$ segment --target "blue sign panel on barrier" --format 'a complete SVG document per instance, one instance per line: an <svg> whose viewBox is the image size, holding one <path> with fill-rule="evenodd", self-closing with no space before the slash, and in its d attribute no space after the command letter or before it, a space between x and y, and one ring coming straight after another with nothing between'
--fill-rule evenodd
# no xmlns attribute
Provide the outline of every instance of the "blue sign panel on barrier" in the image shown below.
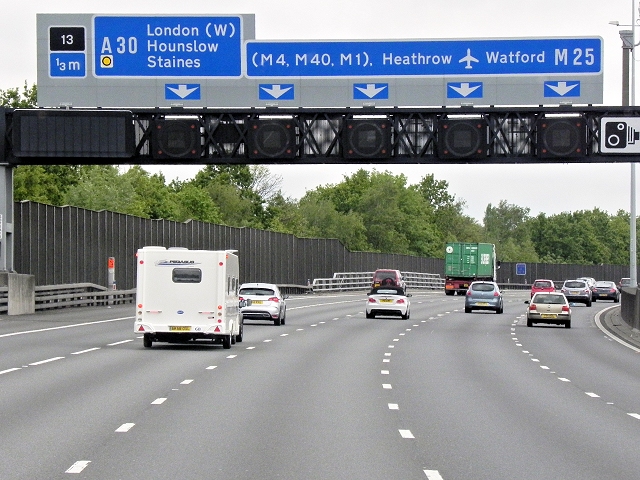
<svg viewBox="0 0 640 480"><path fill-rule="evenodd" d="M517 263L516 266L516 275L526 275L526 264L524 263Z"/></svg>
<svg viewBox="0 0 640 480"><path fill-rule="evenodd" d="M94 75L98 77L240 77L242 73L241 63L242 41L241 16L199 16L193 17L177 16L97 16L94 19Z"/></svg>
<svg viewBox="0 0 640 480"><path fill-rule="evenodd" d="M490 75L571 74L599 74L602 70L602 39L598 37L583 38L464 40L363 41L299 42L248 41L247 46L247 77L347 77L400 76Z"/></svg>
<svg viewBox="0 0 640 480"><path fill-rule="evenodd" d="M295 96L295 91L294 84L259 84L259 88L258 95L259 100L294 100Z"/></svg>
<svg viewBox="0 0 640 480"><path fill-rule="evenodd" d="M548 81L544 83L544 97L580 97L580 81Z"/></svg>

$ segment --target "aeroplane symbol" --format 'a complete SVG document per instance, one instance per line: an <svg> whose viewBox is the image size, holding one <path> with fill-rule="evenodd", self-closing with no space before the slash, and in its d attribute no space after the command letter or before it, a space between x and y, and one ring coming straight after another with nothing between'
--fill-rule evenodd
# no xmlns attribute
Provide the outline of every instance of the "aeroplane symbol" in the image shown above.
<svg viewBox="0 0 640 480"><path fill-rule="evenodd" d="M465 69L472 69L471 61L472 62L479 62L479 60L472 56L470 50L471 49L467 49L467 55L461 59L460 58L459 63L467 62L466 63Z"/></svg>

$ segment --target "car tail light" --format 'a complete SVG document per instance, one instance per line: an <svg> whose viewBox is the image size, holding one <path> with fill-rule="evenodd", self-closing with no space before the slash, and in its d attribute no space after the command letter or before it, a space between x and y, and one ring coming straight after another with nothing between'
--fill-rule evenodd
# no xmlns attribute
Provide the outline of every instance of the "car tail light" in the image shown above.
<svg viewBox="0 0 640 480"><path fill-rule="evenodd" d="M371 303L376 303L376 302L375 298L369 297L368 302Z"/></svg>
<svg viewBox="0 0 640 480"><path fill-rule="evenodd" d="M536 304L530 304L529 309L530 310L537 310Z"/></svg>
<svg viewBox="0 0 640 480"><path fill-rule="evenodd" d="M610 293L615 293L616 291L616 290L612 288L611 290L610 288Z"/></svg>
<svg viewBox="0 0 640 480"><path fill-rule="evenodd" d="M466 294L467 296L471 296L471 294L472 294L470 289L468 289Z"/></svg>
<svg viewBox="0 0 640 480"><path fill-rule="evenodd" d="M275 303L279 303L279 298L277 297L272 297L268 299L268 301L275 302Z"/></svg>
<svg viewBox="0 0 640 480"><path fill-rule="evenodd" d="M239 299L239 301L243 301L244 299L244 298L240 296Z"/></svg>
<svg viewBox="0 0 640 480"><path fill-rule="evenodd" d="M569 312L570 310L569 306L565 305L563 305L562 308L562 312Z"/></svg>
<svg viewBox="0 0 640 480"><path fill-rule="evenodd" d="M498 297L500 296L499 292L495 291L493 295L494 297Z"/></svg>
<svg viewBox="0 0 640 480"><path fill-rule="evenodd" d="M404 304L405 302L405 300L403 299L399 299L395 302L398 304Z"/></svg>

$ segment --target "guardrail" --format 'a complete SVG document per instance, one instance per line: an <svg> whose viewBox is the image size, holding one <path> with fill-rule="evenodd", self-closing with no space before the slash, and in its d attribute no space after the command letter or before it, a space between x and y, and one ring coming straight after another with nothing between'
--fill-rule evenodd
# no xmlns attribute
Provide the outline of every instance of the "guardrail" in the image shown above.
<svg viewBox="0 0 640 480"><path fill-rule="evenodd" d="M72 284L41 286L35 286L35 310L42 310L60 308L84 306L103 306L130 303L135 302L135 289L127 290L114 290L98 285L90 283L81 283L77 284Z"/></svg>
<svg viewBox="0 0 640 480"><path fill-rule="evenodd" d="M332 278L322 278L314 279L312 286L314 292L333 291L368 290L371 288L371 284L374 272L343 272L334 274ZM444 289L444 280L438 274L415 272L402 272L402 274L408 289L430 289L435 290L440 289Z"/></svg>

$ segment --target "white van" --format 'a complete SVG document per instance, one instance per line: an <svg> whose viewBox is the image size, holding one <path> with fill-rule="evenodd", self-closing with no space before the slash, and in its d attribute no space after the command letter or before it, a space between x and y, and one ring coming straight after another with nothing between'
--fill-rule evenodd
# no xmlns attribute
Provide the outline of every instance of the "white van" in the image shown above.
<svg viewBox="0 0 640 480"><path fill-rule="evenodd" d="M192 342L203 339L221 343L225 349L229 349L232 343L243 340L243 322L239 307L239 262L235 250L215 251L149 246L137 250L137 284L134 332L143 335L143 346L149 348L154 341L175 343Z"/></svg>

